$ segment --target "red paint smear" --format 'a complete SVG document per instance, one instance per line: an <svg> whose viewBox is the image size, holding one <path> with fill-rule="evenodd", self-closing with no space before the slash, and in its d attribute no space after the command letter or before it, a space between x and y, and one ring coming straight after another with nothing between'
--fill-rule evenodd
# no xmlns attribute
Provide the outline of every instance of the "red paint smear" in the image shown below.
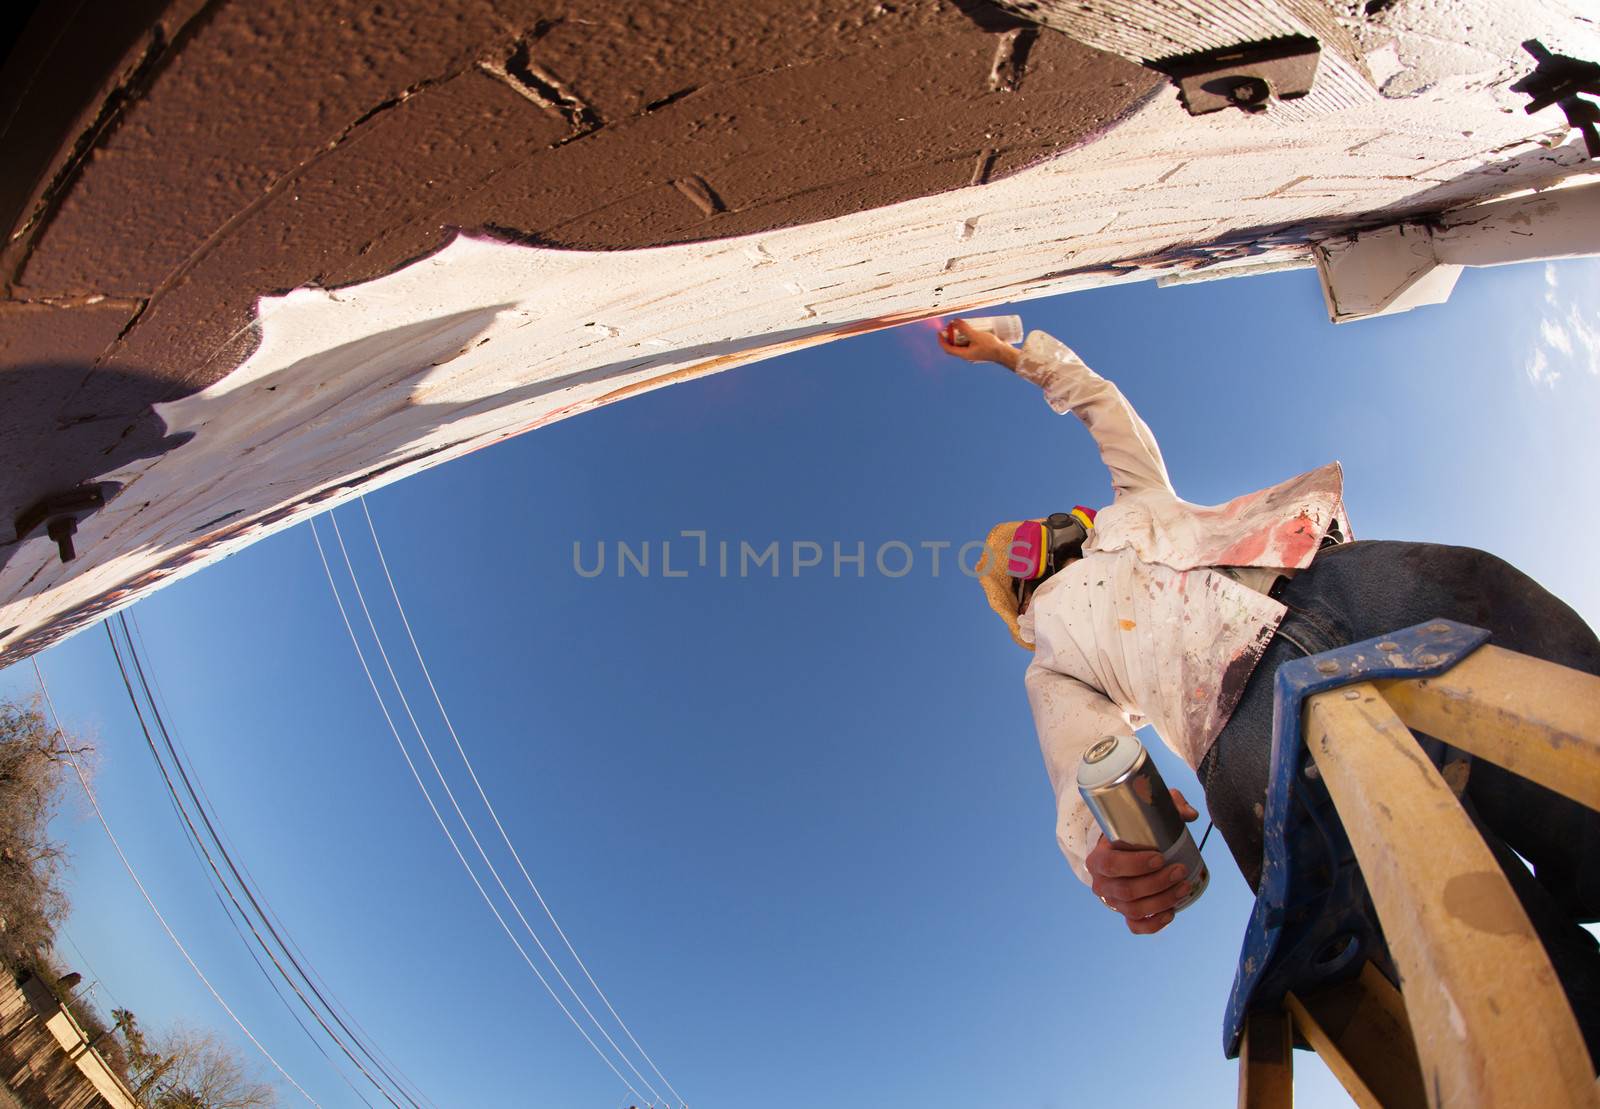
<svg viewBox="0 0 1600 1109"><path fill-rule="evenodd" d="M1303 512L1291 520L1283 522L1271 528L1242 538L1225 550L1218 560L1219 565L1245 566L1260 565L1269 548L1274 552L1269 564L1275 566L1297 566L1303 562L1321 539L1320 530L1309 515Z"/></svg>
<svg viewBox="0 0 1600 1109"><path fill-rule="evenodd" d="M1271 533L1263 532L1245 536L1227 549L1218 559L1219 564L1229 566L1244 566L1252 564L1265 553Z"/></svg>
<svg viewBox="0 0 1600 1109"><path fill-rule="evenodd" d="M1282 565L1289 566L1296 565L1308 555L1320 540L1320 531L1308 514L1303 513L1295 519L1298 526L1283 538L1281 543L1286 561Z"/></svg>

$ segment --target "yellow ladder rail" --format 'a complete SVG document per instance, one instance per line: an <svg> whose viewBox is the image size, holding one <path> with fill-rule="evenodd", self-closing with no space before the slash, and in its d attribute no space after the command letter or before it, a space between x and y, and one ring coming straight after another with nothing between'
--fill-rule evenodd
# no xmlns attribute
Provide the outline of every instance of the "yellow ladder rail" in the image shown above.
<svg viewBox="0 0 1600 1109"><path fill-rule="evenodd" d="M1600 808L1600 678L1485 644L1441 676L1363 681L1311 695L1303 707L1305 745L1339 815L1375 906L1400 982L1399 991L1369 963L1357 978L1303 998L1287 995L1282 1013L1251 1013L1241 1049L1239 1106L1275 1109L1292 1105L1292 1064L1283 1048L1297 1033L1315 1047L1360 1106L1545 1109L1558 1106L1600 1107L1593 1063L1545 950L1504 873L1449 785L1417 744L1412 727L1593 808Z"/></svg>

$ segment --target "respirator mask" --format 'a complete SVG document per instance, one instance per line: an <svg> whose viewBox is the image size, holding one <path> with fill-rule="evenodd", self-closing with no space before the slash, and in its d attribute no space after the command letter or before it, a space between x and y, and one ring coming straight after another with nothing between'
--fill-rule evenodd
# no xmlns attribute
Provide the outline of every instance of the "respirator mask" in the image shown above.
<svg viewBox="0 0 1600 1109"><path fill-rule="evenodd" d="M1008 550L1006 567L1018 605L1018 612L1023 611L1040 583L1072 561L1082 557L1083 546L1094 526L1095 511L1082 506L1077 506L1070 512L1052 514L1044 520L1024 521L1015 528Z"/></svg>

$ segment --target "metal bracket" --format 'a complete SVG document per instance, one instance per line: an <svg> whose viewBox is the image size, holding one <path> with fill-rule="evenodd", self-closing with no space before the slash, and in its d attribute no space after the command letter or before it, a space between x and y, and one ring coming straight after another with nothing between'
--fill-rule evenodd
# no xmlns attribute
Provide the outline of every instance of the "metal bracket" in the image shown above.
<svg viewBox="0 0 1600 1109"><path fill-rule="evenodd" d="M1553 104L1561 107L1570 126L1581 131L1590 158L1600 158L1600 107L1581 98L1580 93L1600 97L1600 64L1551 53L1536 39L1523 42L1523 47L1538 63L1534 71L1510 86L1511 91L1528 95L1532 100L1524 109L1529 115Z"/></svg>
<svg viewBox="0 0 1600 1109"><path fill-rule="evenodd" d="M100 482L49 496L31 506L16 518L14 528L18 543L42 531L55 541L62 563L72 561L76 555L73 542L78 523L103 507L122 488L118 482Z"/></svg>
<svg viewBox="0 0 1600 1109"><path fill-rule="evenodd" d="M1178 85L1182 101L1191 115L1200 115L1234 106L1249 112L1261 112L1275 99L1294 99L1312 91L1322 50L1317 40L1305 35L1292 35L1220 49L1170 57L1147 63L1152 67L1171 76Z"/></svg>
<svg viewBox="0 0 1600 1109"><path fill-rule="evenodd" d="M1356 975L1366 960L1389 967L1387 951L1357 863L1330 797L1305 749L1301 724L1305 699L1332 688L1379 679L1429 677L1447 671L1489 639L1488 631L1446 620L1438 620L1285 664L1276 673L1272 759L1264 822L1264 863L1259 892L1248 925L1224 1020L1223 1044L1226 1057L1236 1058L1249 1012L1279 1009L1287 992L1303 994Z"/></svg>

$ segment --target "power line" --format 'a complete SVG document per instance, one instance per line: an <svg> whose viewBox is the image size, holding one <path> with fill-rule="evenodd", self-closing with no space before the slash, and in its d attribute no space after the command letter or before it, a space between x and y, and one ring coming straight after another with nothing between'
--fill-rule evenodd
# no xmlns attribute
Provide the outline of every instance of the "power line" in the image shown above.
<svg viewBox="0 0 1600 1109"><path fill-rule="evenodd" d="M140 704L135 694L125 665L108 622L106 628L111 647L131 703L149 749L166 786L169 802L180 823L180 829L196 858L210 872L205 875L209 885L230 924L245 945L247 952L281 1001L288 1004L275 980L266 970L255 953L258 947L267 956L280 976L328 1035L338 1043L337 1037L321 1018L278 960L221 872L187 809L183 804L167 766L156 748ZM239 929L240 921L251 933L255 942L254 947ZM133 647L126 623L121 625L131 654ZM311 1034L291 1008L291 1014L303 1032ZM153 701L150 707L160 727L161 721ZM384 1091L387 1100L394 1104L394 1100ZM363 1070L369 1082L377 1083ZM228 904L221 901L225 894ZM150 693L146 685L146 697ZM313 1036L313 1043L319 1045Z"/></svg>
<svg viewBox="0 0 1600 1109"><path fill-rule="evenodd" d="M383 664L408 719L456 815L500 891L550 967L601 1035L651 1094L652 1105L658 1100L664 1100L610 1035L573 986L528 921L515 897L506 886L497 868L483 847L440 767L413 711L387 653L356 574L335 515L330 512L329 517L350 579Z"/></svg>
<svg viewBox="0 0 1600 1109"><path fill-rule="evenodd" d="M177 740L167 726L152 690L154 678L153 665L148 676L132 637L126 615L119 613L116 618L120 622L134 668L168 753L181 778L191 800L211 835L221 856L268 931L317 1000L368 1060L409 1102L427 1102L408 1077L403 1074L371 1040L370 1036L328 990L325 983L284 927L244 864L235 858L223 832L202 783L186 769L186 757L180 757L181 741ZM306 999L277 961L224 882L229 898L274 965L311 1014L348 1056L348 1052ZM192 833L195 827L180 806L179 815ZM352 1058L365 1077L373 1081L358 1061ZM394 1101L380 1085L374 1082L387 1100ZM216 872L208 851L204 860ZM349 1078L336 1067L336 1071L349 1084ZM161 758L152 748L152 752L160 764ZM196 840L195 844L204 852L205 847ZM351 1023L359 1031L359 1035L350 1028ZM173 799L176 806L179 801L174 793ZM147 743L150 735L146 729Z"/></svg>
<svg viewBox="0 0 1600 1109"><path fill-rule="evenodd" d="M388 1101L399 1109L401 1104L367 1068L313 1004L277 956L219 868L211 850L178 793L177 785L160 753L146 721L109 621L105 629L121 676L147 744L183 824L199 846L205 862L264 953L285 982L329 1038ZM415 1105L400 1085L373 1057L371 1051L339 1018L273 928L264 913L253 889L244 879L226 848L221 843L208 810L200 804L186 767L178 758L163 719L152 699L150 709L176 770L217 851L239 888L311 993L379 1073L401 1092L400 1096ZM149 688L126 623L120 616L113 618L120 623L140 683L149 698Z"/></svg>
<svg viewBox="0 0 1600 1109"><path fill-rule="evenodd" d="M348 1028L271 922L252 883L247 881L222 839L208 807L201 804L191 775L177 753L172 736L153 698L148 678L122 613L115 618L121 626L131 660L172 764L224 864L262 923L311 993L379 1073L400 1091L405 1100L412 1101L395 1078L373 1058L373 1050ZM283 966L218 867L181 797L145 722L109 623L106 630L119 668L149 748L157 764L180 819L218 883L263 952L307 1011L336 1045L391 1104L400 1105L382 1084L377 1081L332 1028Z"/></svg>
<svg viewBox="0 0 1600 1109"><path fill-rule="evenodd" d="M33 657L32 662L38 683L59 734L63 740L63 750L101 825L124 867L150 909L171 941L211 995L262 1055L309 1103L321 1109L320 1105L285 1069L254 1035L222 997L191 956L158 908L126 856L66 738L59 716L37 660Z"/></svg>
<svg viewBox="0 0 1600 1109"><path fill-rule="evenodd" d="M356 1088L342 1069L336 1066L320 1042L306 1025L283 992L276 979L267 970L235 915L235 911L226 901L214 875L206 869L199 842L184 822L175 798L168 794L169 805L179 820L186 844L196 862L202 864L202 871L215 901L257 969L296 1024L312 1044L361 1101L371 1109L371 1104Z"/></svg>
<svg viewBox="0 0 1600 1109"><path fill-rule="evenodd" d="M206 878L214 899L255 966L297 1026L312 1045L359 1100L370 1109L372 1105L345 1072L328 1053L322 1043L306 1024L284 993L278 982L262 962L251 942L246 936L234 911L225 900L214 878L207 872ZM185 828L185 839L197 862L203 862L198 843Z"/></svg>
<svg viewBox="0 0 1600 1109"><path fill-rule="evenodd" d="M362 1104L372 1109L372 1104L333 1058L297 1012L275 979L268 971L248 939L214 882L208 877L208 882L215 900L259 972L302 1033ZM198 848L190 838L191 850L199 861Z"/></svg>
<svg viewBox="0 0 1600 1109"><path fill-rule="evenodd" d="M571 943L531 876L490 801L458 736L418 644L394 581L364 495L359 500L385 579L413 651L440 714L476 790L518 868L550 922L595 992L642 1057L673 1096L683 1105L684 1101L620 1016Z"/></svg>
<svg viewBox="0 0 1600 1109"><path fill-rule="evenodd" d="M532 961L479 880L450 830L419 773L382 696L334 581L330 566L316 526L316 519L307 522L340 615L356 653L361 667L387 725L411 773L437 822L476 889L524 961L564 1014L594 1051L635 1097L643 1097L598 1046L556 993Z"/></svg>
<svg viewBox="0 0 1600 1109"><path fill-rule="evenodd" d="M367 1031L320 977L274 910L244 861L235 859L247 882L255 886L265 914L296 957L306 964L305 968L313 982L328 998L336 1012L351 1024L389 1068L406 1080L408 1096L431 1104L372 1039ZM343 1069L327 1052L322 1043L305 1024L274 978L262 963L211 875L206 873L214 897L252 959L292 1018L334 1071L364 1105L371 1105ZM149 668L149 681L142 683L154 713L161 718L157 704L171 714L154 667L154 660L143 635L136 612L129 610L125 615L134 632L129 644L132 652L134 639ZM193 763L181 737L174 732L168 736L186 762ZM185 837L197 861L203 863L199 844L184 823ZM214 814L216 807L210 798L203 781L196 777L194 782L201 797ZM233 846L219 820L216 829L221 844L232 853ZM174 811L183 819L174 802Z"/></svg>
<svg viewBox="0 0 1600 1109"><path fill-rule="evenodd" d="M356 1097L370 1109L371 1104L345 1071L328 1053L322 1042L307 1025L294 1005L285 994L277 976L268 970L258 954L256 945L244 934L249 922L231 896L225 901L225 891L203 851L202 846L179 804L176 794L169 789L167 799L191 853L201 869L213 898L252 962L302 1033ZM132 622L141 650L149 655L135 617ZM209 805L209 797L200 783L201 792ZM153 666L150 679L154 682Z"/></svg>
<svg viewBox="0 0 1600 1109"><path fill-rule="evenodd" d="M320 1040L312 1033L283 992L276 978L266 969L250 940L246 938L240 920L236 918L237 908L224 900L224 892L215 875L207 866L200 843L178 804L176 796L169 790L167 799L190 851L196 862L200 864L209 889L220 910L259 972L301 1031L363 1104L371 1109L371 1105L327 1053ZM137 715L138 707L135 703L134 707ZM142 633L139 641L143 645Z"/></svg>
<svg viewBox="0 0 1600 1109"><path fill-rule="evenodd" d="M88 971L94 982L105 989L105 993L113 1005L120 1009L127 1009L105 983L100 974L91 966L81 950L64 928L60 928L59 935L76 955L76 962L81 963L84 969Z"/></svg>

